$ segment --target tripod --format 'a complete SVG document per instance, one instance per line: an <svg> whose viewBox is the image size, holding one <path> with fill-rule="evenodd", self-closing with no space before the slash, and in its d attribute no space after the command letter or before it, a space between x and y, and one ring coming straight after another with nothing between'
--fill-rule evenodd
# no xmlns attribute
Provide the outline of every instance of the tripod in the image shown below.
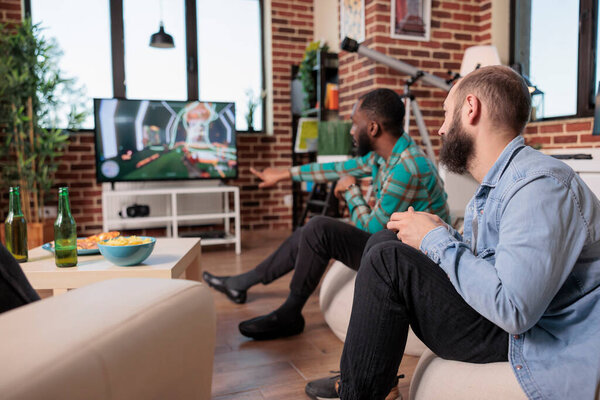
<svg viewBox="0 0 600 400"><path fill-rule="evenodd" d="M405 100L405 110L404 131L409 135L410 115L411 107L415 118L421 139L425 147L427 156L434 165L437 165L433 148L430 140L429 133L425 124L417 101L411 90L411 86L424 76L424 72L419 70L416 74L406 81L404 88L404 94L400 96Z"/></svg>

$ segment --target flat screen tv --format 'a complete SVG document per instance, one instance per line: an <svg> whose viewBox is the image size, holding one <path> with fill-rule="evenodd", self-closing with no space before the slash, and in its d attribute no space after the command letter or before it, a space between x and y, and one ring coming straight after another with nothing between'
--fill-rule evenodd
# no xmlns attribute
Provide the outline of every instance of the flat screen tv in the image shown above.
<svg viewBox="0 0 600 400"><path fill-rule="evenodd" d="M98 182L112 182L201 179L228 179L237 177L237 157L234 103L197 101L166 101L110 99L94 99L95 126L96 173Z"/></svg>

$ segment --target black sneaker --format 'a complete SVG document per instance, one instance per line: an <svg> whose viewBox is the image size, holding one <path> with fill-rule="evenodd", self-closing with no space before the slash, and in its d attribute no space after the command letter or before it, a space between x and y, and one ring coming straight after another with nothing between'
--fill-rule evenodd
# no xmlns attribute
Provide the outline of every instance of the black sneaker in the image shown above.
<svg viewBox="0 0 600 400"><path fill-rule="evenodd" d="M276 311L269 314L244 321L239 324L239 330L242 335L257 340L269 340L291 336L299 334L303 331L305 325L305 321L301 314L294 316L282 316Z"/></svg>
<svg viewBox="0 0 600 400"><path fill-rule="evenodd" d="M305 392L312 400L331 399L339 399L338 390L339 390L340 374L311 381L305 386ZM399 392L397 386L400 378L404 378L404 374L397 376L389 393L386 397L386 400L402 400L402 397ZM333 373L339 373L339 371L330 371Z"/></svg>
<svg viewBox="0 0 600 400"><path fill-rule="evenodd" d="M340 374L334 376L323 378L308 382L305 387L305 392L310 398L314 400L325 399L338 399L337 387L340 380ZM340 371L331 371L333 373Z"/></svg>

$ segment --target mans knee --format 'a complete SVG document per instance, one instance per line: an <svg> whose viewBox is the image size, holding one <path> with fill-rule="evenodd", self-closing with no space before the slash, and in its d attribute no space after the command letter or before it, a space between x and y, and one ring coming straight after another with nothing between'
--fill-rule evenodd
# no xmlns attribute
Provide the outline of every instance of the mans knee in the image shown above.
<svg viewBox="0 0 600 400"><path fill-rule="evenodd" d="M364 251L365 255L370 249L379 244L384 242L393 241L399 242L394 232L386 229L378 232L371 235L367 242Z"/></svg>
<svg viewBox="0 0 600 400"><path fill-rule="evenodd" d="M394 234L394 241L388 235L387 240L382 240L372 243L370 248L366 248L363 256L359 273L364 270L370 271L362 273L375 273L381 276L393 276L402 275L413 267L418 267L418 263L415 263L415 253L421 253L397 239ZM385 239L385 236L380 236L380 239Z"/></svg>
<svg viewBox="0 0 600 400"><path fill-rule="evenodd" d="M311 235L318 235L322 233L327 230L330 225L336 221L336 220L330 217L318 215L311 218L309 220L303 228L304 233L310 232Z"/></svg>

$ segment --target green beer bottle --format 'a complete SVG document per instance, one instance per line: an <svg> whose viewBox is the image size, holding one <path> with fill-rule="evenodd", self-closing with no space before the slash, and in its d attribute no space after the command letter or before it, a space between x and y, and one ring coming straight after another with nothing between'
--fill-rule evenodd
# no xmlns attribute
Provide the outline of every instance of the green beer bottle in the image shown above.
<svg viewBox="0 0 600 400"><path fill-rule="evenodd" d="M18 262L24 262L28 261L27 228L27 223L22 213L19 186L9 188L9 211L5 223L5 233L6 247Z"/></svg>
<svg viewBox="0 0 600 400"><path fill-rule="evenodd" d="M74 219L71 214L69 202L68 190L67 186L59 188L58 213L57 218L54 224L55 252L55 260L57 267L71 267L77 265L77 243L76 224Z"/></svg>

